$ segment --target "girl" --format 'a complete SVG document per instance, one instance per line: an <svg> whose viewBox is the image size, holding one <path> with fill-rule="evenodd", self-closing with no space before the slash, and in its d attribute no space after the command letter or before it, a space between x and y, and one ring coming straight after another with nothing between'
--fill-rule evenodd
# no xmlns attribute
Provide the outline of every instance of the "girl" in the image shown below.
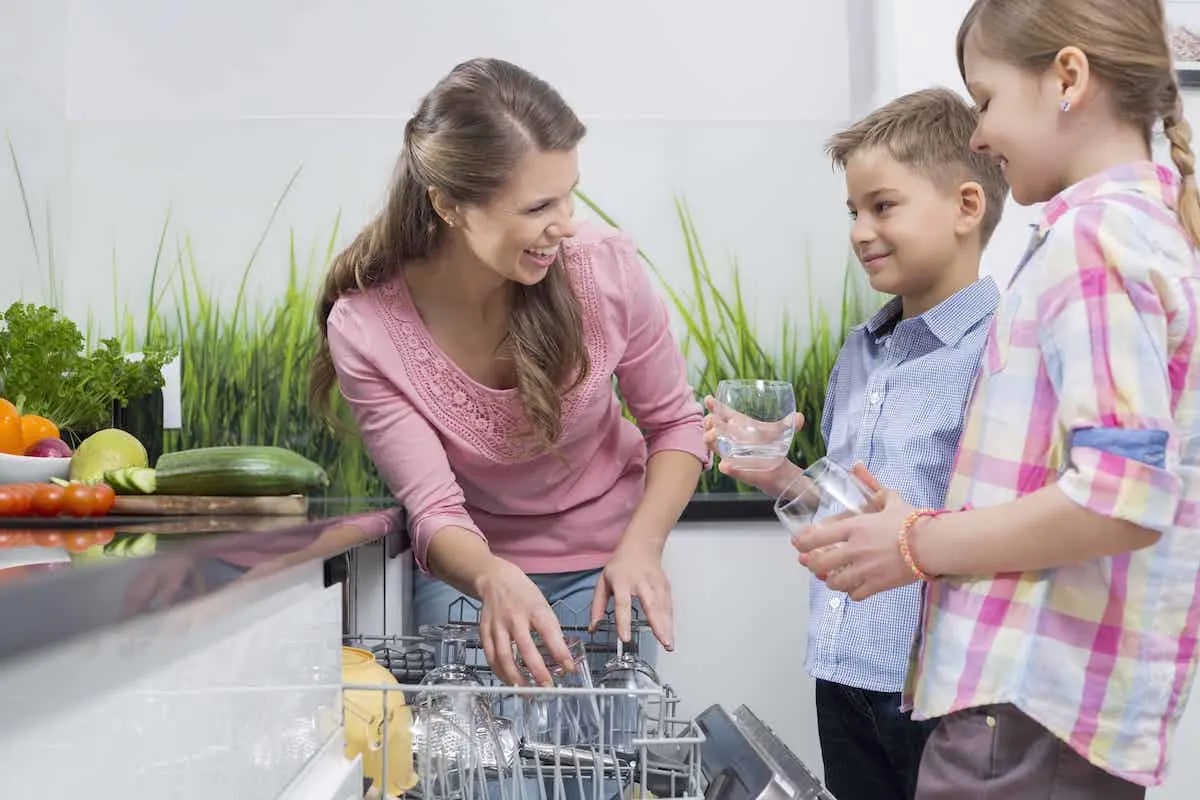
<svg viewBox="0 0 1200 800"><path fill-rule="evenodd" d="M803 564L855 598L927 578L923 617L906 690L917 718L944 717L921 761L918 797L957 798L1009 793L1015 797L1138 797L1163 779L1171 738L1192 686L1200 614L1200 348L1196 342L1200 275L1195 248L1200 220L1190 136L1166 38L1162 0L976 0L961 25L957 43L959 68L980 113L972 147L999 159L1018 203L1046 202L1039 223L992 325L946 504L954 513L909 507L891 493L882 512L808 530L794 539ZM1151 129L1161 121L1178 174L1151 162Z"/></svg>

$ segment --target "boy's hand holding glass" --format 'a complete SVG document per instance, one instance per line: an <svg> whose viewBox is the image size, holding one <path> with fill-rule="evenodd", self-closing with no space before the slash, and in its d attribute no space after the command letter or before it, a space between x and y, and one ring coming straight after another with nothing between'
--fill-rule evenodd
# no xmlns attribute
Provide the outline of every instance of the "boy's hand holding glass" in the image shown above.
<svg viewBox="0 0 1200 800"><path fill-rule="evenodd" d="M764 380L725 380L718 385L717 396L706 396L703 402L710 413L704 418L705 441L710 451L720 456L718 471L739 481L752 485L774 497L800 470L786 459L796 431L803 426L803 416L796 412L794 391L790 383Z"/></svg>

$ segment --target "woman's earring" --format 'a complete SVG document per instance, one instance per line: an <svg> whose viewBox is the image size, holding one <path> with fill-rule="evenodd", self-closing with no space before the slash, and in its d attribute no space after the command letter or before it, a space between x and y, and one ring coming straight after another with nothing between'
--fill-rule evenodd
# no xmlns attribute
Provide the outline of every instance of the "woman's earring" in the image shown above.
<svg viewBox="0 0 1200 800"><path fill-rule="evenodd" d="M1069 99L1064 99L1061 105L1061 109L1064 113L1070 111L1071 105Z"/></svg>

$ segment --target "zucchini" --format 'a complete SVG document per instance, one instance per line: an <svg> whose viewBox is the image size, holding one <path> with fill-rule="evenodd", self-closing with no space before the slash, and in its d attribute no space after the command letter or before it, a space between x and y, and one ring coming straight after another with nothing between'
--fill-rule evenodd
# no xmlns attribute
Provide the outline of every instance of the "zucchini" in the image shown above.
<svg viewBox="0 0 1200 800"><path fill-rule="evenodd" d="M159 458L155 467L156 491L161 495L260 496L304 494L325 488L329 483L325 469L289 449L270 446L220 446L165 453Z"/></svg>

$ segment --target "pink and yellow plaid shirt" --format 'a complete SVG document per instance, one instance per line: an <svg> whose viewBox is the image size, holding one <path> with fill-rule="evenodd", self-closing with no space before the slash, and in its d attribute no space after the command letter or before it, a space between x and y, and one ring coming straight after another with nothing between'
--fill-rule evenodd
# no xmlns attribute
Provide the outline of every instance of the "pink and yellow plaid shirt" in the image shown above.
<svg viewBox="0 0 1200 800"><path fill-rule="evenodd" d="M1176 218L1177 178L1165 168L1141 162L1115 168L1074 185L1047 203L1029 248L992 323L946 504L947 508L984 507L1009 502L1053 483L1082 507L1162 532L1156 546L1128 554L1040 572L939 580L929 584L907 692L919 719L984 705L1011 702L1100 768L1142 785L1161 783L1171 739L1189 693L1196 663L1200 607L1200 347L1197 342L1200 263Z"/></svg>

